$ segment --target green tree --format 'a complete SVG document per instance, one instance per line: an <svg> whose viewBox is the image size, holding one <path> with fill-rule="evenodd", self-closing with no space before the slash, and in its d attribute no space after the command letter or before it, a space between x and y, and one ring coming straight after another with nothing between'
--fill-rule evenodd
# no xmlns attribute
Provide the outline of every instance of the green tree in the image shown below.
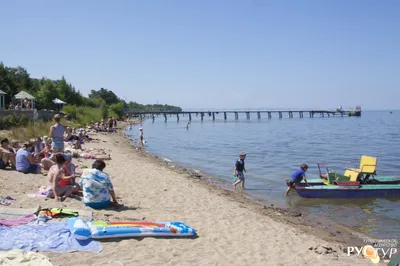
<svg viewBox="0 0 400 266"><path fill-rule="evenodd" d="M91 93L89 94L89 98L100 98L104 99L107 105L115 104L119 102L120 100L115 93L110 90L109 90L102 88L101 89L97 91L95 90L91 90Z"/></svg>

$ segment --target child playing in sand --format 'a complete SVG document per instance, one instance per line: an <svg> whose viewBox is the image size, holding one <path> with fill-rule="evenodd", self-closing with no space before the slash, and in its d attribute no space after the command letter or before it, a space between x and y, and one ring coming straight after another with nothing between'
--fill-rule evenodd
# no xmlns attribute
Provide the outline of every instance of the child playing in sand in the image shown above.
<svg viewBox="0 0 400 266"><path fill-rule="evenodd" d="M307 183L305 174L308 168L308 165L306 164L302 164L299 169L292 173L294 174L291 175L291 179L289 183L289 186L286 192L286 195L287 197L292 188L294 189L295 185L299 184L303 179L306 183Z"/></svg>
<svg viewBox="0 0 400 266"><path fill-rule="evenodd" d="M246 157L246 153L243 152L239 154L239 159L236 161L235 166L233 171L233 175L235 178L235 182L233 185L234 190L236 189L236 185L242 183L242 188L244 189L245 178L243 172L246 172L245 167L245 163L244 161Z"/></svg>

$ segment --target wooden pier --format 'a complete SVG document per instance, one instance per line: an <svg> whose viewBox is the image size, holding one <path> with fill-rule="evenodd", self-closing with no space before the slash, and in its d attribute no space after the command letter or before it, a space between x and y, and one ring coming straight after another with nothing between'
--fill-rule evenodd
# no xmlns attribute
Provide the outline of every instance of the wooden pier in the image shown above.
<svg viewBox="0 0 400 266"><path fill-rule="evenodd" d="M256 116L258 120L265 116L270 120L273 116L278 116L279 119L281 119L285 116L289 118L293 118L296 117L300 118L304 118L304 114L305 115L311 118L318 117L343 117L347 116L349 117L354 116L358 117L361 116L361 109L351 110L346 111L342 110L257 110L246 109L242 110L211 110L205 111L201 110L179 111L181 112L171 111L150 111L132 110L128 110L125 112L128 117L139 117L143 119L145 117L150 117L154 121L156 117L163 116L166 123L169 117L176 116L178 122L181 116L188 116L190 121L192 120L192 116L200 116L201 121L203 121L205 116L212 117L212 121L216 119L216 115L223 115L224 120L228 120L228 114L234 114L234 119L237 120L239 119L239 115L245 115L245 119L250 119L252 114Z"/></svg>

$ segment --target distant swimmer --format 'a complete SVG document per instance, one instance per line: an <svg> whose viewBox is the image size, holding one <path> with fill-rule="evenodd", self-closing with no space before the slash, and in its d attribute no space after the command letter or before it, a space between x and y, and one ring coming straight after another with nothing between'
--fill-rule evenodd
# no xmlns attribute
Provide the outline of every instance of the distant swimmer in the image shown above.
<svg viewBox="0 0 400 266"><path fill-rule="evenodd" d="M189 129L190 122L189 121L186 127L186 129Z"/></svg>
<svg viewBox="0 0 400 266"><path fill-rule="evenodd" d="M244 189L245 178L243 172L246 172L245 166L245 162L244 161L246 157L246 153L243 152L239 154L239 159L236 161L233 173L233 175L235 178L235 183L232 185L235 191L237 185L241 183L242 183L242 188Z"/></svg>

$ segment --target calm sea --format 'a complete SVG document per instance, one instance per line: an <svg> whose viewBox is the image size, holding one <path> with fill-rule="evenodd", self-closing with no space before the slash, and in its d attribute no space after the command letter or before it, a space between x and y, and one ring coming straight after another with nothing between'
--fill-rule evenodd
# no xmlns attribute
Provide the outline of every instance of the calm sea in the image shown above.
<svg viewBox="0 0 400 266"><path fill-rule="evenodd" d="M309 165L307 178L318 178L317 161L326 163L330 169L339 172L344 172L346 165L357 167L362 154L378 157L377 175L386 176L400 176L400 111L364 111L361 117L319 117L311 118L305 113L303 118L296 117L279 119L277 114L273 114L272 119L267 119L266 114L259 120L254 113L248 121L244 114L239 115L239 120L235 120L231 114L225 122L222 113L218 114L215 121L207 115L202 123L194 114L190 126L187 130L188 116L180 117L180 121L176 122L176 116L168 117L167 123L162 116L156 118L154 123L150 118L142 124L146 143L145 148L150 152L186 166L196 168L219 179L231 183L233 168L239 152L243 151L247 152L246 165L246 188L245 193L254 198L263 200L281 207L294 207L310 213L324 216L341 224L349 226L358 231L379 239L400 237L400 199L373 198L352 200L340 199L310 199L300 198L295 192L289 197L283 196L286 189L285 179L304 162ZM127 134L139 138L138 126L127 130Z"/></svg>

